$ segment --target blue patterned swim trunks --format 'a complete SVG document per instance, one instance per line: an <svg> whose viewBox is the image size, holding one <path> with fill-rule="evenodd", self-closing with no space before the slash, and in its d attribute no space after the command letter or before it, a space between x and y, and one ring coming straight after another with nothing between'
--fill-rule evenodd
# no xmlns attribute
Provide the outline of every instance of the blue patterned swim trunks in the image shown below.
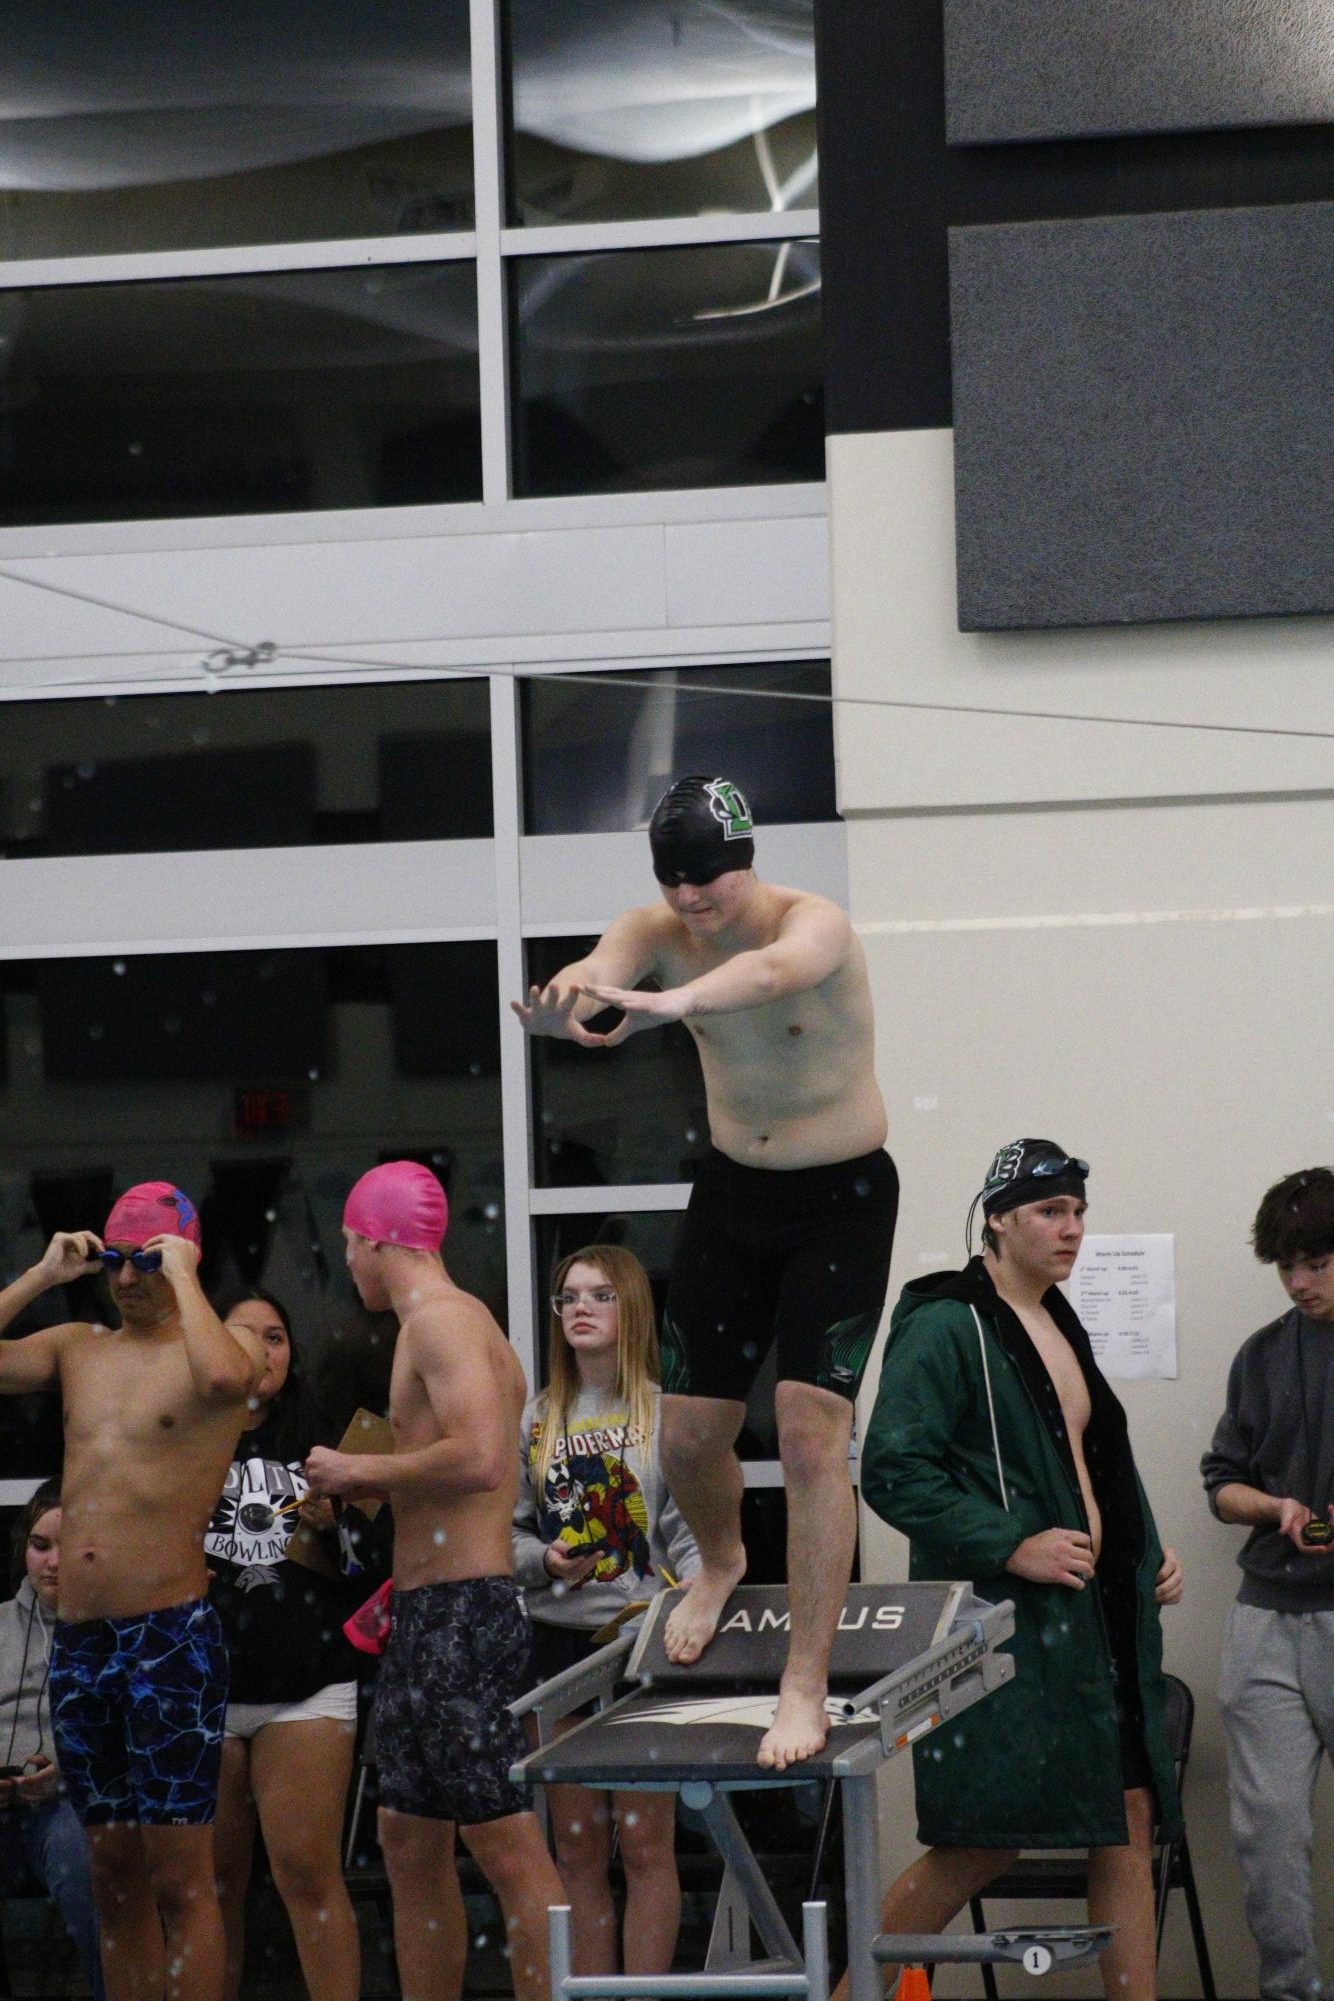
<svg viewBox="0 0 1334 2001"><path fill-rule="evenodd" d="M58 1763L72 1803L81 1824L131 1823L165 1825L202 1825L214 1819L228 1681L227 1656L216 1611L202 1598L184 1604L127 1617L56 1623L52 1642L49 1689Z"/></svg>

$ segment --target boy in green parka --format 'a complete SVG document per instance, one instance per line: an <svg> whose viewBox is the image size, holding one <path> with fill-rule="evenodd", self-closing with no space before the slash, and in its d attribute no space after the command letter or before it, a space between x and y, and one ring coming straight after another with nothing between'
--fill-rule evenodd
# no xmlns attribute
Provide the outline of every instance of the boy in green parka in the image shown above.
<svg viewBox="0 0 1334 2001"><path fill-rule="evenodd" d="M892 1318L876 1402L862 1453L862 1493L879 1515L909 1538L912 1578L968 1578L981 1597L1016 1604L1015 1679L914 1751L920 1840L931 1850L888 1890L881 1919L888 1931L938 1931L1024 1848L1089 1848L1089 1920L1118 1928L1100 1963L1107 1994L1119 2001L1152 2001L1156 1988L1155 1917L1150 1865L1153 1824L1174 1830L1180 1812L1162 1720L1160 1605L1179 1602L1183 1575L1174 1553L1162 1548L1133 1462L1124 1411L1097 1367L1086 1333L1058 1286L1072 1271L1083 1238L1087 1166L1047 1140L1020 1139L997 1153L981 1192L984 1251L961 1271L936 1274L907 1286Z"/></svg>

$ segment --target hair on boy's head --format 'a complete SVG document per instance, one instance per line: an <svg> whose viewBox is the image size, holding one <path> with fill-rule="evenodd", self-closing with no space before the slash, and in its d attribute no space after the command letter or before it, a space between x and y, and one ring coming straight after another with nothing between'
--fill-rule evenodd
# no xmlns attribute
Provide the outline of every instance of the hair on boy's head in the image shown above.
<svg viewBox="0 0 1334 2001"><path fill-rule="evenodd" d="M1267 1264L1289 1264L1303 1257L1317 1257L1334 1254L1334 1169L1321 1166L1295 1172L1275 1183L1264 1195L1255 1217L1251 1238L1257 1260Z"/></svg>

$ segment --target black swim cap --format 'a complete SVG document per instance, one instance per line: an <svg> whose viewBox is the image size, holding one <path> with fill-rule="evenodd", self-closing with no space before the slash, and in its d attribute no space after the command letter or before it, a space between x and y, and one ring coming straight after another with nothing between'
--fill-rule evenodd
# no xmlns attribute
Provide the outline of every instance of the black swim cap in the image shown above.
<svg viewBox="0 0 1334 2001"><path fill-rule="evenodd" d="M1090 1171L1088 1162L1068 1156L1054 1141L1023 1137L1000 1149L994 1157L979 1196L984 1215L988 1217L1057 1195L1072 1195L1084 1200L1086 1179Z"/></svg>
<svg viewBox="0 0 1334 2001"><path fill-rule="evenodd" d="M649 828L655 877L665 886L706 885L725 872L751 868L754 858L753 825L748 804L738 787L727 778L692 775L678 779L657 803Z"/></svg>

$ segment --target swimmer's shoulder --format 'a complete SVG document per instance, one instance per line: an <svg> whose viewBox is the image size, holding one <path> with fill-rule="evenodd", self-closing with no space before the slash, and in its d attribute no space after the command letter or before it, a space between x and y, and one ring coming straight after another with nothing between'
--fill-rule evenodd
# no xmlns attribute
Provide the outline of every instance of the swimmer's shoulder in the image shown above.
<svg viewBox="0 0 1334 2001"><path fill-rule="evenodd" d="M447 1289L433 1293L412 1310L403 1324L403 1333L412 1345L439 1340L493 1345L498 1342L508 1349L504 1334L483 1301L452 1283Z"/></svg>
<svg viewBox="0 0 1334 2001"><path fill-rule="evenodd" d="M51 1350L64 1360L116 1344L118 1331L100 1322L75 1321L59 1324L42 1330L43 1339L50 1345Z"/></svg>
<svg viewBox="0 0 1334 2001"><path fill-rule="evenodd" d="M864 963L861 948L846 910L831 898L812 891L773 884L770 889L775 900L777 938L782 939L808 940L824 957L832 956L844 968L849 962Z"/></svg>
<svg viewBox="0 0 1334 2001"><path fill-rule="evenodd" d="M626 940L654 954L667 950L678 935L686 936L686 929L664 900L633 906L621 913L604 935L610 940Z"/></svg>

